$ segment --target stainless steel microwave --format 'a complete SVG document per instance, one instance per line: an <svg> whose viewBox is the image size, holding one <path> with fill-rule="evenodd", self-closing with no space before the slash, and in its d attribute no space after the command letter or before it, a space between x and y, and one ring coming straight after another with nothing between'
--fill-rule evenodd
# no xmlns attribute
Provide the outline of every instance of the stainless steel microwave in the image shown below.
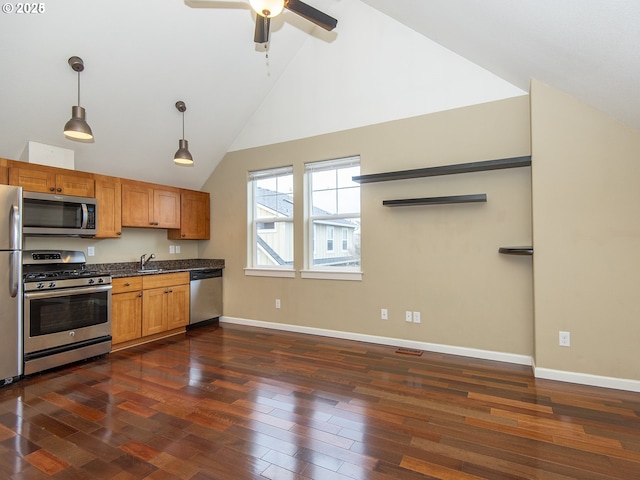
<svg viewBox="0 0 640 480"><path fill-rule="evenodd" d="M97 200L93 198L23 191L23 235L41 235L72 236L87 237L95 236L97 232Z"/></svg>

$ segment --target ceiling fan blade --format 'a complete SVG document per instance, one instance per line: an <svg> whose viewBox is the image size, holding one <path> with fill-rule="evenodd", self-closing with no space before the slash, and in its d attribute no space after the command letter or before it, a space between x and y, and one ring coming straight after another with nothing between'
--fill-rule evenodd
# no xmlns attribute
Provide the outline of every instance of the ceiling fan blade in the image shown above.
<svg viewBox="0 0 640 480"><path fill-rule="evenodd" d="M254 36L254 42L262 44L268 42L269 36L270 18L266 17L256 14L256 22Z"/></svg>
<svg viewBox="0 0 640 480"><path fill-rule="evenodd" d="M333 30L337 24L337 19L334 18L298 0L285 0L284 7L328 31Z"/></svg>

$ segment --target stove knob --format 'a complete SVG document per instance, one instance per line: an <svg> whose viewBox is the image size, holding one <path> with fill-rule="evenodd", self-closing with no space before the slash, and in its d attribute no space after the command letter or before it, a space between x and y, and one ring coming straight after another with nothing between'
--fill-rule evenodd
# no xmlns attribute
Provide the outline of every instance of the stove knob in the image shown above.
<svg viewBox="0 0 640 480"><path fill-rule="evenodd" d="M100 278L98 281L98 283L102 284L103 283L105 282L104 278Z"/></svg>
<svg viewBox="0 0 640 480"><path fill-rule="evenodd" d="M36 288L40 289L44 288L44 283L40 282L38 284L37 282Z"/></svg>
<svg viewBox="0 0 640 480"><path fill-rule="evenodd" d="M56 284L55 282L50 282L48 286L50 287L48 288L53 288L57 285Z"/></svg>
<svg viewBox="0 0 640 480"><path fill-rule="evenodd" d="M91 285L95 283L95 280L92 278L88 280L88 283Z"/></svg>

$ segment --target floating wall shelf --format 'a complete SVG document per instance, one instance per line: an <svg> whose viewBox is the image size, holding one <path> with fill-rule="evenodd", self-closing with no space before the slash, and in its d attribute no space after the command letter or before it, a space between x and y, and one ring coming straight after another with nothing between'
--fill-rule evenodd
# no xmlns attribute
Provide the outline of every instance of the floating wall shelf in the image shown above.
<svg viewBox="0 0 640 480"><path fill-rule="evenodd" d="M503 254L512 255L533 255L533 247L524 246L520 247L499 247L499 253Z"/></svg>
<svg viewBox="0 0 640 480"><path fill-rule="evenodd" d="M531 156L517 157L493 160L466 163L407 170L356 176L352 177L352 180L361 184L379 182L446 175L503 169L531 166Z"/></svg>
<svg viewBox="0 0 640 480"><path fill-rule="evenodd" d="M441 204L470 203L486 202L487 198L486 194L472 194L468 195L448 196L439 197L417 198L411 199L383 200L383 206L395 207L402 206L432 205Z"/></svg>

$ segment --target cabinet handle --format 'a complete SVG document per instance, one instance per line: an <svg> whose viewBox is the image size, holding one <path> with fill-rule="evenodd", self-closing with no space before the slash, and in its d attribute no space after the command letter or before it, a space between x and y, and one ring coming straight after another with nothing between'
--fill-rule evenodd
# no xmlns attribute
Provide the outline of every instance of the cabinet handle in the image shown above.
<svg viewBox="0 0 640 480"><path fill-rule="evenodd" d="M142 297L143 295L141 291L138 295L138 297Z"/></svg>
<svg viewBox="0 0 640 480"><path fill-rule="evenodd" d="M186 233L185 235L184 233L180 236L185 237L186 237Z"/></svg>
<svg viewBox="0 0 640 480"><path fill-rule="evenodd" d="M62 192L62 188L58 187L60 188L57 188L57 192Z"/></svg>
<svg viewBox="0 0 640 480"><path fill-rule="evenodd" d="M165 293L169 293L169 291L167 288L164 293L167 294Z"/></svg>
<svg viewBox="0 0 640 480"><path fill-rule="evenodd" d="M169 293L173 293L173 290L171 289L169 289Z"/></svg>
<svg viewBox="0 0 640 480"><path fill-rule="evenodd" d="M50 187L49 189L52 193L53 191L54 193L55 189L54 187Z"/></svg>
<svg viewBox="0 0 640 480"><path fill-rule="evenodd" d="M119 231L115 233L118 235L119 236L123 233Z"/></svg>
<svg viewBox="0 0 640 480"><path fill-rule="evenodd" d="M125 286L129 287L131 285L130 282L126 282L125 285Z"/></svg>

